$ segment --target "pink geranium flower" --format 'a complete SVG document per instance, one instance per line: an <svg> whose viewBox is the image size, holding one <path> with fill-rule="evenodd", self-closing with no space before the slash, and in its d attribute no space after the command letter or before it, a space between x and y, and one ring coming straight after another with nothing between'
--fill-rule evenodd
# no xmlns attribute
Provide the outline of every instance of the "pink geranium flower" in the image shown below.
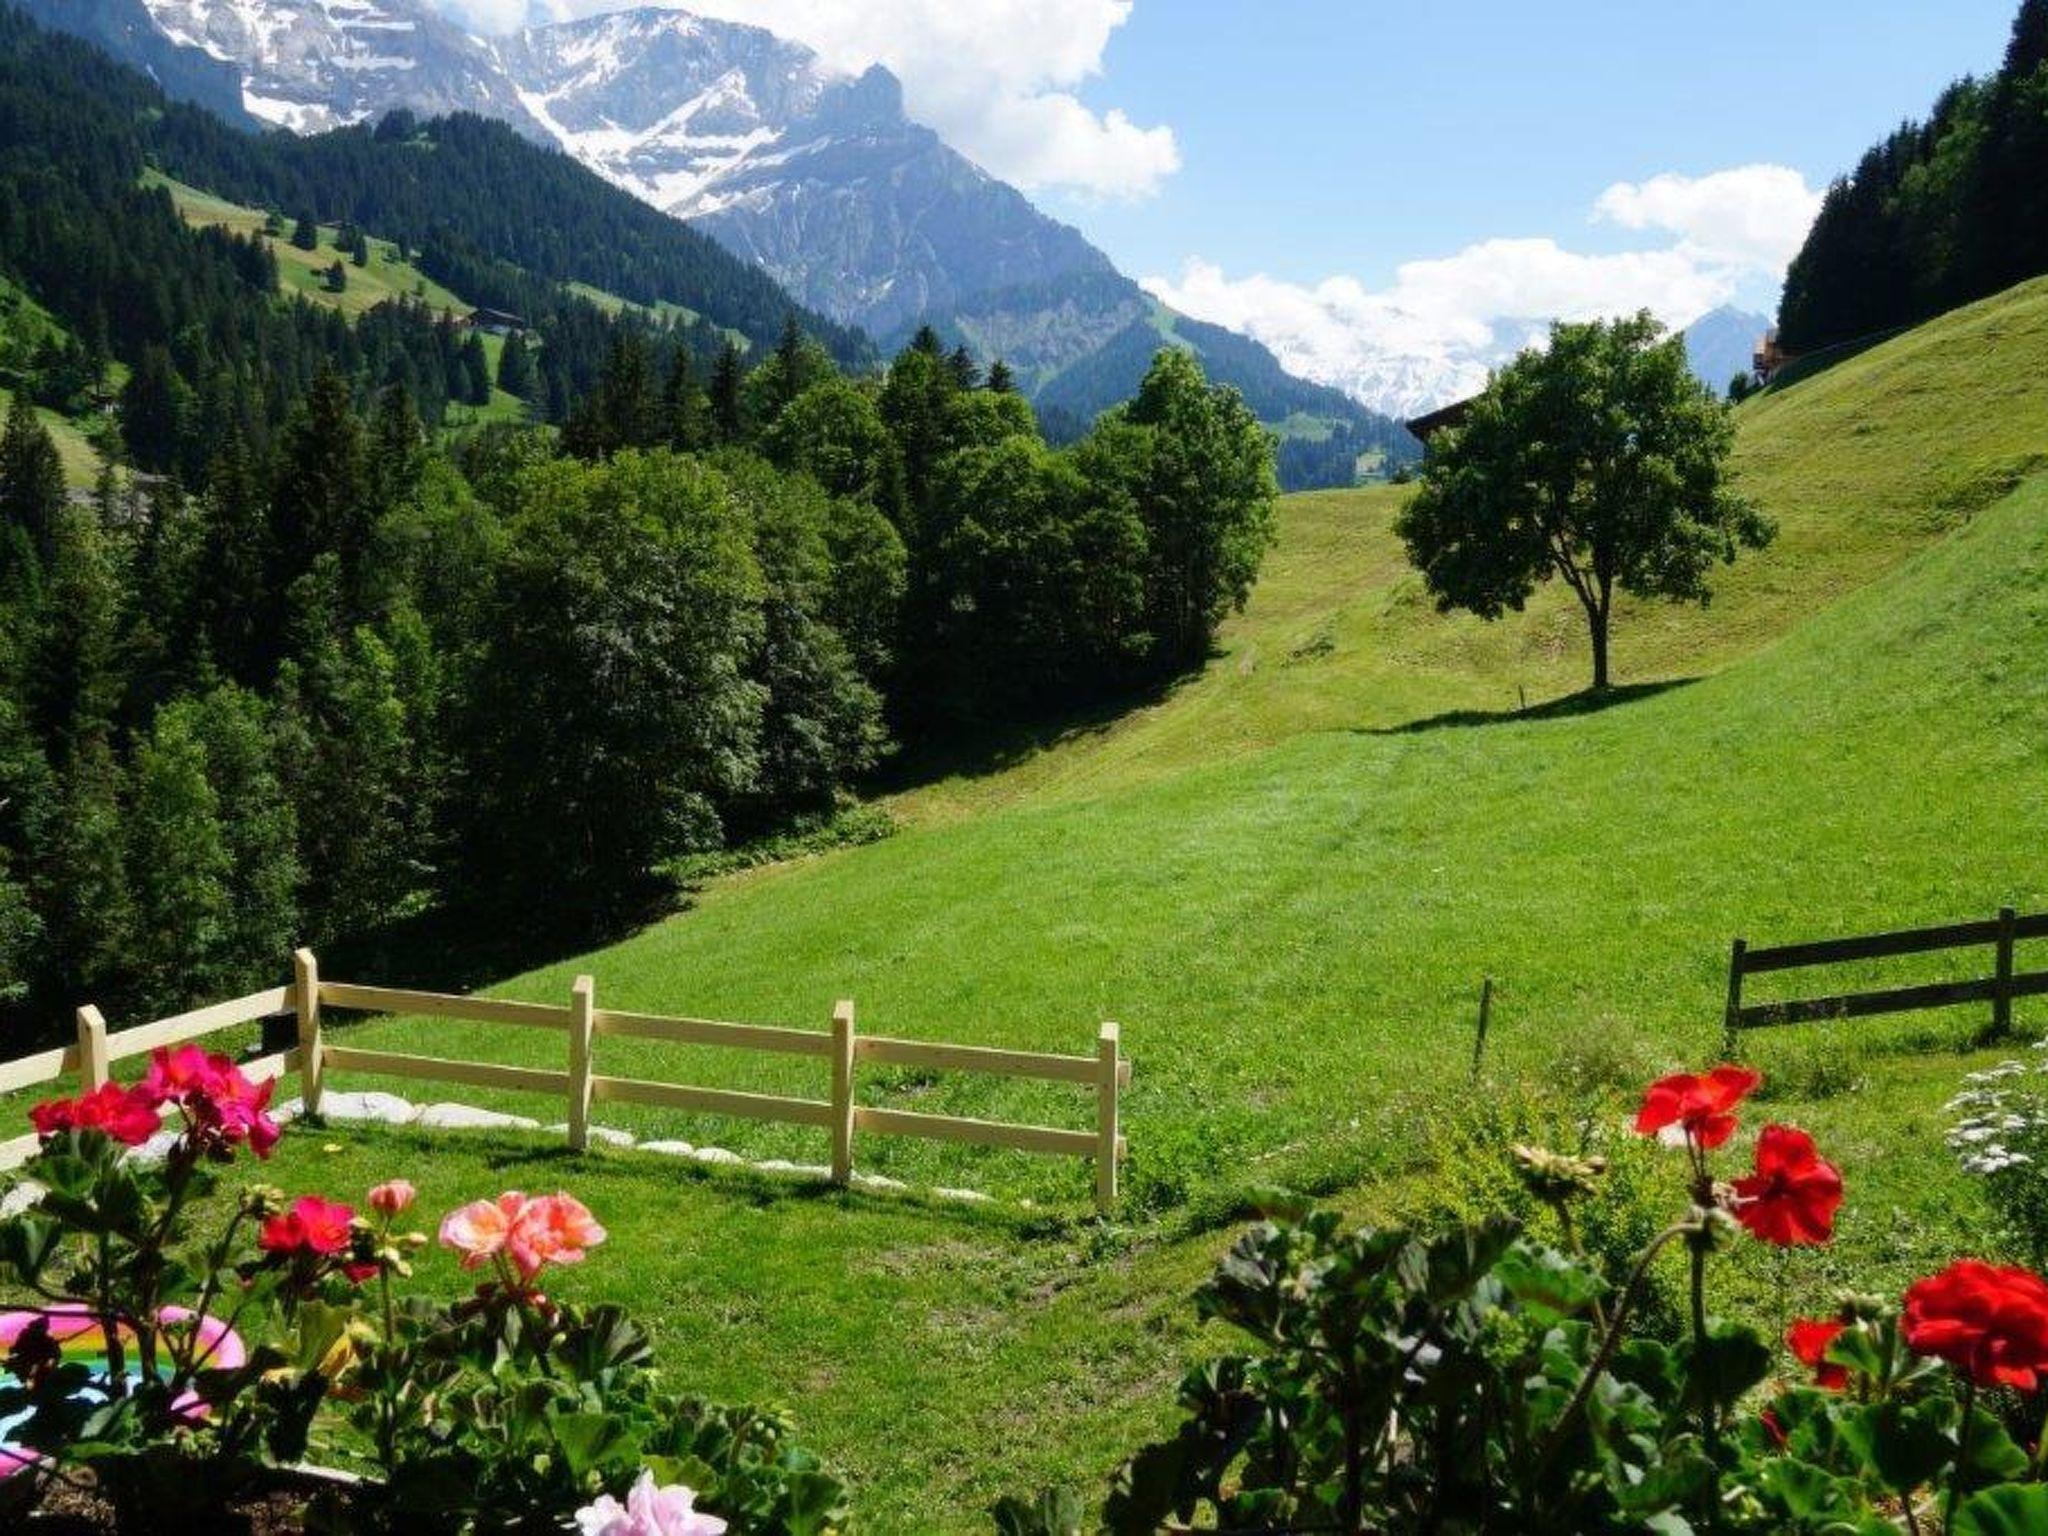
<svg viewBox="0 0 2048 1536"><path fill-rule="evenodd" d="M210 1155L223 1160L231 1156L234 1144L246 1141L259 1158L267 1157L282 1133L266 1110L275 1087L274 1080L254 1084L225 1054L208 1054L195 1045L186 1045L153 1051L150 1068L139 1090L154 1106L172 1102L181 1109L195 1143Z"/></svg>
<svg viewBox="0 0 2048 1536"><path fill-rule="evenodd" d="M406 1179L395 1179L379 1185L369 1191L368 1203L372 1210L388 1219L401 1213L413 1204L417 1196L416 1188Z"/></svg>
<svg viewBox="0 0 2048 1536"><path fill-rule="evenodd" d="M588 1249L606 1241L607 1233L582 1203L565 1192L529 1200L515 1219L505 1241L507 1250L522 1279L530 1280L549 1264L568 1265L582 1262Z"/></svg>
<svg viewBox="0 0 2048 1536"><path fill-rule="evenodd" d="M479 1200L453 1210L443 1219L439 1234L442 1245L460 1254L462 1269L475 1269L488 1263L504 1250L512 1225L527 1203L527 1197L521 1192L507 1191L494 1200Z"/></svg>
<svg viewBox="0 0 2048 1536"><path fill-rule="evenodd" d="M720 1536L728 1529L725 1520L694 1510L695 1492L680 1484L657 1488L652 1472L643 1470L623 1503L607 1494L575 1513L579 1536Z"/></svg>

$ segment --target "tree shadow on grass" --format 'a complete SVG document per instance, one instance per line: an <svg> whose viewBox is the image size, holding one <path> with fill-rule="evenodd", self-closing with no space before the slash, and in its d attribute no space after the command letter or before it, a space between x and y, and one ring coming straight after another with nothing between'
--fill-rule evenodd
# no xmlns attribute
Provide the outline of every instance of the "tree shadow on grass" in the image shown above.
<svg viewBox="0 0 2048 1536"><path fill-rule="evenodd" d="M1451 711L1389 727L1357 728L1353 734L1373 736L1395 736L1421 734L1442 730L1554 720L1600 713L1613 708L1638 702L1699 682L1697 676L1595 689L1590 688L1524 709Z"/></svg>
<svg viewBox="0 0 2048 1536"><path fill-rule="evenodd" d="M1133 713L1165 703L1183 687L1201 678L1205 667L1195 666L1045 713L1026 721L936 727L914 740L884 765L864 788L872 794L894 794L953 778L976 779L1000 773L1053 748L1104 734Z"/></svg>

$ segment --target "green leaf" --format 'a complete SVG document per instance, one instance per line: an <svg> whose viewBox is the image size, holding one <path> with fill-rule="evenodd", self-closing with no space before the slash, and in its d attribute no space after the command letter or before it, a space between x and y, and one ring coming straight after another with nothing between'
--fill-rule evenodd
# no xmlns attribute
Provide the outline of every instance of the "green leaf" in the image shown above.
<svg viewBox="0 0 2048 1536"><path fill-rule="evenodd" d="M571 1476L579 1481L592 1471L597 1470L608 1455L622 1446L628 1439L613 1416L601 1413L571 1413L553 1415L551 1423L553 1436Z"/></svg>
<svg viewBox="0 0 2048 1536"><path fill-rule="evenodd" d="M1710 1325L1706 1340L1691 1339L1677 1351L1685 1377L1686 1401L1695 1408L1728 1409L1769 1374L1773 1358L1771 1349L1754 1329L1721 1321Z"/></svg>
<svg viewBox="0 0 2048 1536"><path fill-rule="evenodd" d="M1537 1315L1540 1322L1560 1321L1583 1313L1606 1288L1604 1281L1585 1266L1552 1249L1517 1244L1502 1255L1492 1270L1510 1297Z"/></svg>
<svg viewBox="0 0 2048 1536"><path fill-rule="evenodd" d="M1984 1490L1967 1499L1958 1510L1953 1528L1955 1536L2037 1536L2048 1529L2048 1486L2010 1484Z"/></svg>
<svg viewBox="0 0 2048 1536"><path fill-rule="evenodd" d="M1854 1410L1842 1416L1838 1424L1842 1443L1893 1493L1903 1495L1931 1481L1953 1458L1955 1445L1951 1430L1952 1404L1939 1399L1908 1405L1895 1400Z"/></svg>

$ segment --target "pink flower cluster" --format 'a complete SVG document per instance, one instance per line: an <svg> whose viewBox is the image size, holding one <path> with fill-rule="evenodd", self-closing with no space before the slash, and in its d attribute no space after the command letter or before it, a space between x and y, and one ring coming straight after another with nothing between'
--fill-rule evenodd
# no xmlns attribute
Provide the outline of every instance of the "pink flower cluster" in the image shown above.
<svg viewBox="0 0 2048 1536"><path fill-rule="evenodd" d="M474 1269L495 1261L508 1263L522 1286L529 1285L545 1266L581 1263L588 1249L605 1242L608 1233L581 1202L565 1192L533 1197L511 1190L492 1200L478 1200L448 1213L440 1226L440 1242L460 1255L463 1269Z"/></svg>
<svg viewBox="0 0 2048 1536"><path fill-rule="evenodd" d="M685 1485L657 1486L652 1472L643 1470L624 1503L607 1494L575 1513L579 1536L722 1536L728 1522L695 1509L695 1493Z"/></svg>
<svg viewBox="0 0 2048 1536"><path fill-rule="evenodd" d="M282 1133L267 1111L275 1083L253 1084L225 1054L209 1054L193 1044L155 1050L145 1079L131 1086L109 1082L75 1099L45 1101L30 1110L30 1120L38 1134L46 1137L74 1130L98 1130L127 1146L139 1146L162 1128L161 1107L174 1104L180 1111L192 1147L220 1161L232 1156L234 1145L246 1142L259 1158L267 1157Z"/></svg>

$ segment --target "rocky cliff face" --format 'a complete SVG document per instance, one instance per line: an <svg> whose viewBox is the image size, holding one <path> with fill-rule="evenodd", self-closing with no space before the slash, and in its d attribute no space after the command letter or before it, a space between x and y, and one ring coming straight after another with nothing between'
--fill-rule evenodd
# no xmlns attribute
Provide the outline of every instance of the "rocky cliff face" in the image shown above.
<svg viewBox="0 0 2048 1536"><path fill-rule="evenodd" d="M485 50L421 0L140 0L162 37L181 47L198 51L240 70L242 107L262 123L309 133L369 120L401 106L427 113L470 111L507 120L536 135L541 133Z"/></svg>
<svg viewBox="0 0 2048 1536"><path fill-rule="evenodd" d="M856 78L830 70L811 51L757 28L710 21L668 10L644 9L529 30L499 46L497 55L525 105L571 153L656 205L699 224L730 248L770 269L793 293L825 312L885 337L979 295L1078 273L1098 276L1114 269L1078 232L1045 217L1014 189L991 177L905 116L899 83L879 66Z"/></svg>

